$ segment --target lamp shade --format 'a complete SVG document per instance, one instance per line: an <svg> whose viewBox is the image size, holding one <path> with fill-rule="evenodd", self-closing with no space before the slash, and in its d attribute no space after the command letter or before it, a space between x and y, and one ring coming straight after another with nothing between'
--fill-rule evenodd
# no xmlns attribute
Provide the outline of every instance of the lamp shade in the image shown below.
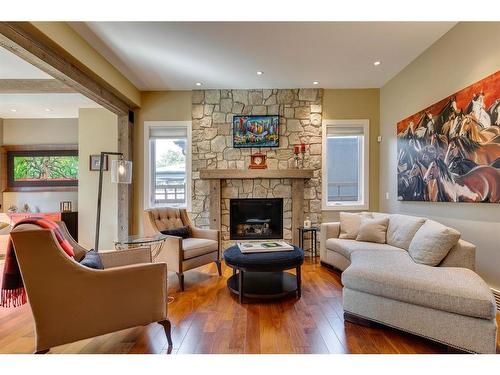
<svg viewBox="0 0 500 375"><path fill-rule="evenodd" d="M111 167L111 181L114 183L119 183L130 184L132 181L132 162L126 160L121 159L117 160L112 160Z"/></svg>

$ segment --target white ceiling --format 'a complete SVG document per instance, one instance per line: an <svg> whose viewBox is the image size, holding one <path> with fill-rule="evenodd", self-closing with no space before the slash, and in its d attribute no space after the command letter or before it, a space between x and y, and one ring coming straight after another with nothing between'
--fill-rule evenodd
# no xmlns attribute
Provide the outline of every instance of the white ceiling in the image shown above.
<svg viewBox="0 0 500 375"><path fill-rule="evenodd" d="M101 106L81 94L75 93L67 93L55 94L51 93L23 94L0 94L0 118L78 118L78 108L97 108ZM53 77L47 74L0 46L0 79L53 79Z"/></svg>
<svg viewBox="0 0 500 375"><path fill-rule="evenodd" d="M197 88L194 83L203 82L203 88L292 88L311 87L313 81L319 81L319 86L325 88L370 88L382 86L457 23L452 22L237 22L88 22L69 24L141 90L188 90ZM372 63L377 60L383 62L377 68ZM255 73L259 70L265 72L261 77Z"/></svg>
<svg viewBox="0 0 500 375"><path fill-rule="evenodd" d="M41 94L0 94L0 118L8 119L11 118L78 118L78 108L101 108L98 104L78 93L66 93L62 94L46 93ZM45 110L50 108L50 111ZM14 108L15 112L12 111Z"/></svg>
<svg viewBox="0 0 500 375"><path fill-rule="evenodd" d="M53 77L47 74L4 48L0 47L0 79L52 79Z"/></svg>

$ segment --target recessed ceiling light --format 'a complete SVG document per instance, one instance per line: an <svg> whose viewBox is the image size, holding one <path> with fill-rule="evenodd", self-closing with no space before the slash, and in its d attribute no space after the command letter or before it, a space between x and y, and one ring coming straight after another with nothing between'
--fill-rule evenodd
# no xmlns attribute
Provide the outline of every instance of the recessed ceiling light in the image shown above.
<svg viewBox="0 0 500 375"><path fill-rule="evenodd" d="M262 71L257 71L257 75L262 75L265 73Z"/></svg>
<svg viewBox="0 0 500 375"><path fill-rule="evenodd" d="M17 110L16 109L12 109L9 111L13 112L17 112Z"/></svg>
<svg viewBox="0 0 500 375"><path fill-rule="evenodd" d="M50 112L53 111L49 108L46 108L45 110L46 112Z"/></svg>
<svg viewBox="0 0 500 375"><path fill-rule="evenodd" d="M317 81L313 81L313 85L317 85L320 83Z"/></svg>
<svg viewBox="0 0 500 375"><path fill-rule="evenodd" d="M194 85L198 86L202 86L202 83L200 82L196 82L196 84Z"/></svg>
<svg viewBox="0 0 500 375"><path fill-rule="evenodd" d="M375 66L378 66L382 63L380 61L376 61L372 64Z"/></svg>

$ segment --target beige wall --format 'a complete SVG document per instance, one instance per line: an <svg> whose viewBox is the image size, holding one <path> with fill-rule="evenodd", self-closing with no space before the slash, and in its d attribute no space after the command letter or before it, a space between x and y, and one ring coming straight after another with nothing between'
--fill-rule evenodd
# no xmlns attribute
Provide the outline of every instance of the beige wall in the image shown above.
<svg viewBox="0 0 500 375"><path fill-rule="evenodd" d="M72 211L78 211L78 191L64 191L58 192L44 191L42 192L3 192L3 204L1 212L6 212L10 207L15 205L20 209L26 204L28 204L32 212L60 212L60 202L65 201L72 201Z"/></svg>
<svg viewBox="0 0 500 375"><path fill-rule="evenodd" d="M69 118L63 119L3 119L3 131L0 131L3 140L3 144L8 145L58 144L78 144L78 119ZM60 192L6 192L2 193L3 197L3 205L1 211L5 212L9 207L14 205L18 207L28 204L33 212L38 210L41 212L58 212L60 209L60 201L71 201L73 210L78 210L78 195L77 191Z"/></svg>
<svg viewBox="0 0 500 375"><path fill-rule="evenodd" d="M497 204L437 203L399 202L397 198L396 157L397 152L396 133L396 123L402 119L491 74L500 69L500 49L493 47L500 45L500 23L459 23L381 89L381 130L383 137L380 159L380 210L390 212L400 212L430 217L456 228L462 233L462 238L473 243L477 246L476 260L478 273L494 288L500 289L500 210ZM385 192L389 192L389 199L385 199Z"/></svg>
<svg viewBox="0 0 500 375"><path fill-rule="evenodd" d="M43 119L4 119L3 143L7 145L51 144L78 144L78 118L59 119Z"/></svg>
<svg viewBox="0 0 500 375"><path fill-rule="evenodd" d="M377 211L379 207L379 144L376 139L379 134L379 120L380 114L379 93L379 89L325 89L323 97L323 119L327 120L336 119L370 119L370 160L369 211ZM338 219L339 211L322 211L322 222L334 221Z"/></svg>
<svg viewBox="0 0 500 375"><path fill-rule="evenodd" d="M133 152L134 156L134 175L133 179L134 199L134 219L132 227L132 233L142 233L142 227L143 197L144 177L144 121L191 121L191 91L163 91L161 92L142 92L142 96L141 100L142 104L141 109L136 112L137 118L134 127L134 148Z"/></svg>
<svg viewBox="0 0 500 375"><path fill-rule="evenodd" d="M141 92L121 73L89 44L65 22L31 22L32 25L65 50L75 58L117 90L137 106L141 106Z"/></svg>
<svg viewBox="0 0 500 375"><path fill-rule="evenodd" d="M95 171L89 171L89 155L98 154L102 151L118 151L118 120L116 115L105 109L99 108L79 109L79 188L78 192L79 212L78 216L79 222L79 243L88 248L94 248L94 243L97 197L99 172ZM117 236L117 184L111 183L110 171L104 172L103 184L100 239L100 249L112 249Z"/></svg>

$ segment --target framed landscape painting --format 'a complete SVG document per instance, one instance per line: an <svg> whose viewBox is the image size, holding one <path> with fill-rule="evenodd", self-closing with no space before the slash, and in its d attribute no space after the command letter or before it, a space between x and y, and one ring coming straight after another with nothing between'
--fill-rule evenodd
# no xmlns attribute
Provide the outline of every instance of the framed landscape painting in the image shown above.
<svg viewBox="0 0 500 375"><path fill-rule="evenodd" d="M261 116L233 116L233 147L238 148L265 147L279 147L279 115L263 115Z"/></svg>
<svg viewBox="0 0 500 375"><path fill-rule="evenodd" d="M39 151L11 151L7 152L7 167L8 183L9 187L38 187L61 186L78 186L78 150L41 150Z"/></svg>
<svg viewBox="0 0 500 375"><path fill-rule="evenodd" d="M500 203L500 70L491 75L449 96L421 111L397 123L397 137L398 143L397 166L398 200L406 201L493 203Z"/></svg>

